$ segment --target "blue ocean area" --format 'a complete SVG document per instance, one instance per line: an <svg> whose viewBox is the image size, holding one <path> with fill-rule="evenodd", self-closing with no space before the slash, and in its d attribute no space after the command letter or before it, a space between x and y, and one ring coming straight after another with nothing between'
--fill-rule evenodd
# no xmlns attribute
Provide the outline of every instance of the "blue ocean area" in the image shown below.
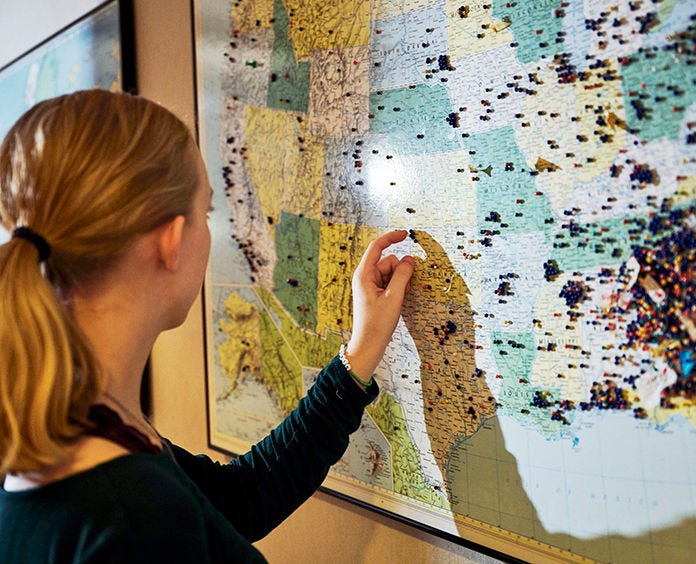
<svg viewBox="0 0 696 564"><path fill-rule="evenodd" d="M551 439L532 426L525 425L515 417L503 415L499 417L506 448L516 460L523 487L546 530L552 533L567 533L577 538L590 539L612 534L635 536L677 524L684 519L696 517L696 476L693 471L696 463L696 426L683 416L675 415L664 425L657 425L649 420L637 420L627 413L614 411L577 412L573 425L575 433L559 440L557 435Z"/></svg>

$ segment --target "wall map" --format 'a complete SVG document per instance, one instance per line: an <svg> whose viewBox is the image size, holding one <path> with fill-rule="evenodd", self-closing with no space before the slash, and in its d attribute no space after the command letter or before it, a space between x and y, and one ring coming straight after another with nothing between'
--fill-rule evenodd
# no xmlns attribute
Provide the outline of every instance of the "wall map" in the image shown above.
<svg viewBox="0 0 696 564"><path fill-rule="evenodd" d="M385 229L406 228L412 234L396 251L419 257L403 318L378 372L382 392L325 485L330 489L436 530L519 554L616 562L681 562L696 560L695 254L696 250L696 1L690 0L489 2L435 1L200 0L196 6L201 142L216 194L211 219L214 243L206 290L211 444L238 453L263 436L290 411L351 330L350 277L368 241Z"/></svg>

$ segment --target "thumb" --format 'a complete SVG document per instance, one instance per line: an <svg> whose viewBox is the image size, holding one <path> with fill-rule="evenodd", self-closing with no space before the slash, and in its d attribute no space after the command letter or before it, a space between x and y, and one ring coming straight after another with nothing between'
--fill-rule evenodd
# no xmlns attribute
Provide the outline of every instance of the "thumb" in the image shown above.
<svg viewBox="0 0 696 564"><path fill-rule="evenodd" d="M411 256L404 256L395 268L386 289L389 293L396 292L401 296L405 294L414 270L415 262Z"/></svg>

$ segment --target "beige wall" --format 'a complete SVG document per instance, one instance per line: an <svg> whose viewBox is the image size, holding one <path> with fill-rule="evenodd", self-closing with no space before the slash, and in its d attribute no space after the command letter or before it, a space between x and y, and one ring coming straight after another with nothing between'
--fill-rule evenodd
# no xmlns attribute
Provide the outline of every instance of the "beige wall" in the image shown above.
<svg viewBox="0 0 696 564"><path fill-rule="evenodd" d="M318 493L281 526L257 545L271 562L325 562L342 563L369 562L376 564L383 562L486 562L493 561L462 547L323 493ZM224 460L220 455L207 449L202 306L199 300L194 306L185 325L160 337L153 354L153 404L155 423L162 434L194 452L206 452L214 458ZM194 123L193 58L189 0L135 0L138 82L140 93L156 100L174 111L192 127Z"/></svg>

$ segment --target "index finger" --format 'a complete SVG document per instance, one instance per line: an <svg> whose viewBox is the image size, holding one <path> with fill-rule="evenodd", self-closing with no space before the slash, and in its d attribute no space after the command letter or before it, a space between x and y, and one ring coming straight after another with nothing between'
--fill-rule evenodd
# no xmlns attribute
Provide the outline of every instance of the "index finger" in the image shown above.
<svg viewBox="0 0 696 564"><path fill-rule="evenodd" d="M380 259L383 251L393 244L403 241L409 232L406 230L396 230L387 233L371 241L366 250L360 262L359 266L366 264L376 264Z"/></svg>

